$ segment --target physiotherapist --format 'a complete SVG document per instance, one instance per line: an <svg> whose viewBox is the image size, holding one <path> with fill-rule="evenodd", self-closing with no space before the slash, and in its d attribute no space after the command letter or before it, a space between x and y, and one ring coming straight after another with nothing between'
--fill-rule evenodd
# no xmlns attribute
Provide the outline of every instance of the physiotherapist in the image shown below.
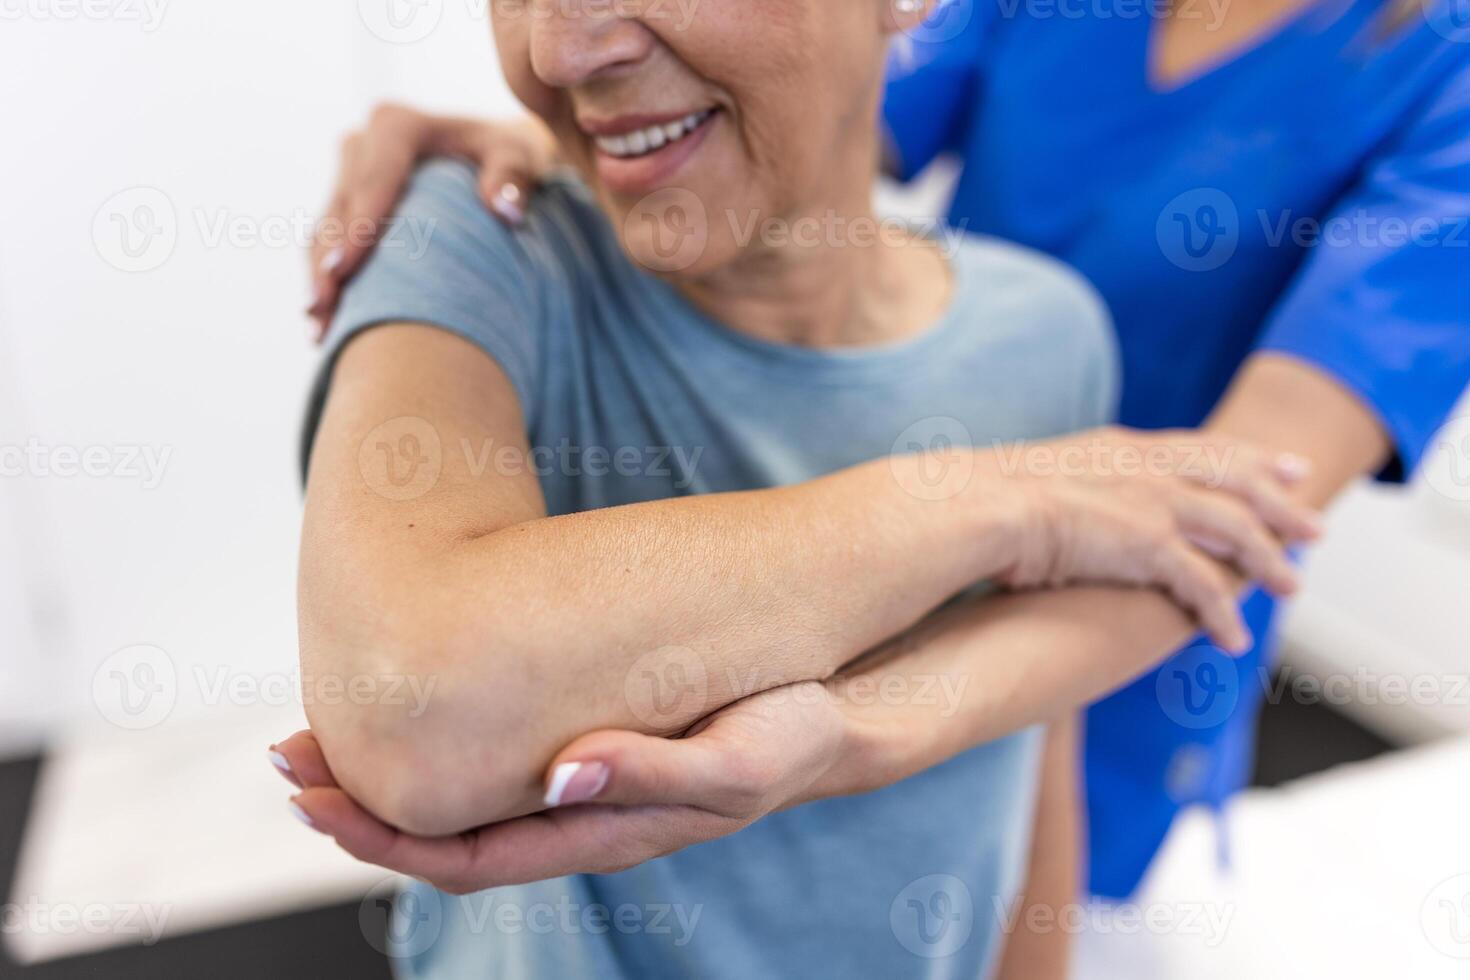
<svg viewBox="0 0 1470 980"><path fill-rule="evenodd" d="M1470 19L1453 0L1293 0L1243 0L1222 6L1189 0L1167 5L1126 0L951 0L894 56L885 111L895 176L911 179L940 156L954 156L962 168L947 219L957 229L1016 241L1064 259L1087 275L1111 305L1124 361L1121 423L1136 428L1207 428L1301 457L1300 498L1321 506L1363 474L1398 482L1412 473L1470 380ZM1135 891L1180 809L1200 803L1218 809L1251 778L1255 725L1272 651L1273 602L1258 592L1245 601L1255 647L1238 659L1201 640L1088 711L1085 747L1091 889L1120 898ZM446 152L477 161L486 205L512 223L553 158L548 139L532 125L437 117L387 106L344 146L342 177L314 252L313 317L328 320L341 285L361 263L417 160Z"/></svg>

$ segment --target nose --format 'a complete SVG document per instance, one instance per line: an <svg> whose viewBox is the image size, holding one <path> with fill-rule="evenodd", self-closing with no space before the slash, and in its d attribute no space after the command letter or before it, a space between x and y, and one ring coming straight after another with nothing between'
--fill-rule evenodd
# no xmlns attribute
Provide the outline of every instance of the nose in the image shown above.
<svg viewBox="0 0 1470 980"><path fill-rule="evenodd" d="M634 66L647 58L655 42L651 32L640 22L613 12L606 0L554 0L532 5L538 9L532 23L530 49L532 69L539 80L551 87L566 88L578 85L621 68Z"/></svg>

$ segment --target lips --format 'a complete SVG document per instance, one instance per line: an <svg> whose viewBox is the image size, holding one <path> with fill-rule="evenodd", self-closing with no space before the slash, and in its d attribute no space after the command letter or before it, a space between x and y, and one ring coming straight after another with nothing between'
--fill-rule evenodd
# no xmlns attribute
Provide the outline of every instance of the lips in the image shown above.
<svg viewBox="0 0 1470 980"><path fill-rule="evenodd" d="M592 138L597 176L608 189L618 193L647 193L667 183L699 149L723 113L716 106L679 115L627 117L606 121L584 121L582 127Z"/></svg>

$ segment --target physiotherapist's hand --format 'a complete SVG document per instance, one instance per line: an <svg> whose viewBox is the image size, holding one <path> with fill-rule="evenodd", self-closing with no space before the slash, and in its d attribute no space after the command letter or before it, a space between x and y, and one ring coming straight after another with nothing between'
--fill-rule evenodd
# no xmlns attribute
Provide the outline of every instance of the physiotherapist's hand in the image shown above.
<svg viewBox="0 0 1470 980"><path fill-rule="evenodd" d="M343 143L337 185L326 211L315 230L310 255L313 292L308 313L316 322L320 340L336 308L342 287L360 267L376 245L418 162L433 156L457 156L478 167L481 196L489 210L508 225L521 224L529 197L556 161L555 143L549 131L534 118L499 122L433 116L402 106L380 105L364 128L347 136Z"/></svg>
<svg viewBox="0 0 1470 980"><path fill-rule="evenodd" d="M1315 539L1322 528L1316 511L1291 499L1289 489L1306 464L1297 457L1270 454L1229 438L1193 431L1148 433L1109 427L1058 440L998 448L992 461L1008 479L1000 482L1022 497L1023 528L1015 564L997 579L1012 589L1090 583L1159 587L1196 618L1219 646L1243 653L1252 642L1239 608L1239 584L1232 572L1282 597L1295 591L1298 579L1286 552L1287 544Z"/></svg>
<svg viewBox="0 0 1470 980"><path fill-rule="evenodd" d="M576 873L613 873L689 846L733 834L775 810L841 792L841 774L861 769L862 737L852 731L840 700L818 682L804 682L750 696L707 718L683 738L670 739L611 729L584 735L558 754L546 777L548 810L449 837L420 839L396 830L367 813L339 788L313 735L305 730L272 748L272 759L284 775L303 790L292 799L303 819L358 859L421 879L453 895Z"/></svg>

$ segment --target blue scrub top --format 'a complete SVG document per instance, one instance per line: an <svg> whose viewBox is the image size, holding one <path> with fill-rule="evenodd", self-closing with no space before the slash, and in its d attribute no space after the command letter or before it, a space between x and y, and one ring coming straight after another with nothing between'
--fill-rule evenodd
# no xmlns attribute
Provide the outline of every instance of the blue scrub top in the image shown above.
<svg viewBox="0 0 1470 980"><path fill-rule="evenodd" d="M901 176L913 176L940 154L956 154L964 165L948 220L956 226L1017 241L1063 258L1090 278L1112 307L1124 362L1121 422L1145 429L1203 423L1245 358L1258 349L1283 352L1311 362L1337 378L1377 413L1398 451L1386 479L1410 473L1470 379L1470 18L1460 0L1431 0L1391 34L1384 28L1379 0L1319 3L1251 50L1169 91L1156 90L1145 73L1153 19L1147 0L1104 5L1073 0L950 0L893 58L885 114ZM1260 645L1238 662L1202 641L1088 712L1086 750L1093 890L1119 897L1133 892L1181 806L1198 802L1218 805L1248 781L1273 604L1258 594L1246 606ZM1208 18L1209 3L1180 6Z"/></svg>

